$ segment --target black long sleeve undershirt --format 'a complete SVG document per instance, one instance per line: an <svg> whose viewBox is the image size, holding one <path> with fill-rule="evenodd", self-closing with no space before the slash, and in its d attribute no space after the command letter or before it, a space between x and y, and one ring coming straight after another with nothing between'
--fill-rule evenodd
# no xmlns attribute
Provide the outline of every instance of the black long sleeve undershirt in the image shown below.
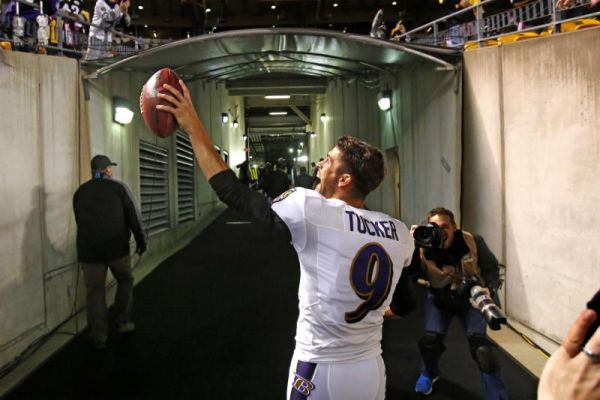
<svg viewBox="0 0 600 400"><path fill-rule="evenodd" d="M414 289L409 271L405 269L402 274L395 288L390 306L391 311L398 316L404 316L416 308L416 301Z"/></svg>
<svg viewBox="0 0 600 400"><path fill-rule="evenodd" d="M233 171L228 169L211 177L209 183L219 198L223 202L235 210L252 217L272 231L279 235L287 241L291 241L291 234L286 224L272 209L266 197L252 189L237 179Z"/></svg>
<svg viewBox="0 0 600 400"><path fill-rule="evenodd" d="M291 234L286 224L272 209L266 197L248 187L240 181L231 170L225 170L213 176L209 181L210 185L216 193L220 200L232 208L254 218L269 229L280 235L288 241L291 241ZM401 316L405 315L414 309L416 305L415 297L409 274L405 270L397 284L393 295L392 302L390 306L395 315Z"/></svg>

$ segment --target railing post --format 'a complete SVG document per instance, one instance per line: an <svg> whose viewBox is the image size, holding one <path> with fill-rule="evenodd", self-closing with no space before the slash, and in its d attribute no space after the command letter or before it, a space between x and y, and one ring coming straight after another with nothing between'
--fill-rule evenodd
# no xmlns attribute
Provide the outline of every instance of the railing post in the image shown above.
<svg viewBox="0 0 600 400"><path fill-rule="evenodd" d="M58 12L56 18L57 24L56 29L57 27L58 43L59 52L58 54L62 56L63 54L62 48L63 50L64 33L63 29L64 29L63 25L63 21L61 16Z"/></svg>
<svg viewBox="0 0 600 400"><path fill-rule="evenodd" d="M476 25L477 37L478 47L482 47L481 38L481 10L482 10L480 6L478 5L476 9L477 10L476 15Z"/></svg>
<svg viewBox="0 0 600 400"><path fill-rule="evenodd" d="M432 44L437 45L438 43L438 25L439 24L435 23L433 25L434 39L434 43Z"/></svg>
<svg viewBox="0 0 600 400"><path fill-rule="evenodd" d="M556 4L556 0L549 0L551 4L552 10L552 24L551 26L552 34L555 34L557 31L556 27L557 25L557 21Z"/></svg>

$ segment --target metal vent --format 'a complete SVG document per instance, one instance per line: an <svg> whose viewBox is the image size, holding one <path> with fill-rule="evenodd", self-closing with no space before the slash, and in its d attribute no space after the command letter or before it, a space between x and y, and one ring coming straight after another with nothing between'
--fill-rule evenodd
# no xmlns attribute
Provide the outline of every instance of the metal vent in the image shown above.
<svg viewBox="0 0 600 400"><path fill-rule="evenodd" d="M168 164L168 150L163 148L140 140L139 156L140 166L140 183L141 203L142 225L147 234L151 235L166 230L170 227L169 208Z"/></svg>
<svg viewBox="0 0 600 400"><path fill-rule="evenodd" d="M188 135L185 132L177 131L176 142L177 174L177 203L178 215L177 220L179 224L193 221L195 213L195 193L194 164L195 160L191 142Z"/></svg>

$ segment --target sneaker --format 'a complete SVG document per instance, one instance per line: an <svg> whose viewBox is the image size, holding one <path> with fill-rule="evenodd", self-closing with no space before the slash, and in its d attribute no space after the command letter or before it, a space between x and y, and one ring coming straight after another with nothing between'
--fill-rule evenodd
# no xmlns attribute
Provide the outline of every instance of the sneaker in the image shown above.
<svg viewBox="0 0 600 400"><path fill-rule="evenodd" d="M118 332L121 333L129 333L135 331L135 325L133 322L129 321L130 322L122 323L118 324Z"/></svg>
<svg viewBox="0 0 600 400"><path fill-rule="evenodd" d="M432 393L433 389L433 385L439 378L440 377L431 378L423 374L420 374L415 386L415 392L424 395L428 395Z"/></svg>

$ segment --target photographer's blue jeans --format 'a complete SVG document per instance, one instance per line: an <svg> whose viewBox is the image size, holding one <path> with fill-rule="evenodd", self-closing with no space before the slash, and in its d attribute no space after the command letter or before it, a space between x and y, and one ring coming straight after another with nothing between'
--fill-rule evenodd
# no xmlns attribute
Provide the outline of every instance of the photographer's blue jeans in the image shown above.
<svg viewBox="0 0 600 400"><path fill-rule="evenodd" d="M433 302L434 295L429 292L426 300L425 309L425 331L434 332L442 335L445 337L453 317L457 317L467 337L477 334L486 335L486 321L482 314L477 310L471 307L467 308L464 312L457 314L450 313L439 309ZM506 389L501 377L500 371L491 373L480 372L484 392L486 400L503 400L508 399ZM421 373L432 378L440 376L438 359L427 362L423 361Z"/></svg>

